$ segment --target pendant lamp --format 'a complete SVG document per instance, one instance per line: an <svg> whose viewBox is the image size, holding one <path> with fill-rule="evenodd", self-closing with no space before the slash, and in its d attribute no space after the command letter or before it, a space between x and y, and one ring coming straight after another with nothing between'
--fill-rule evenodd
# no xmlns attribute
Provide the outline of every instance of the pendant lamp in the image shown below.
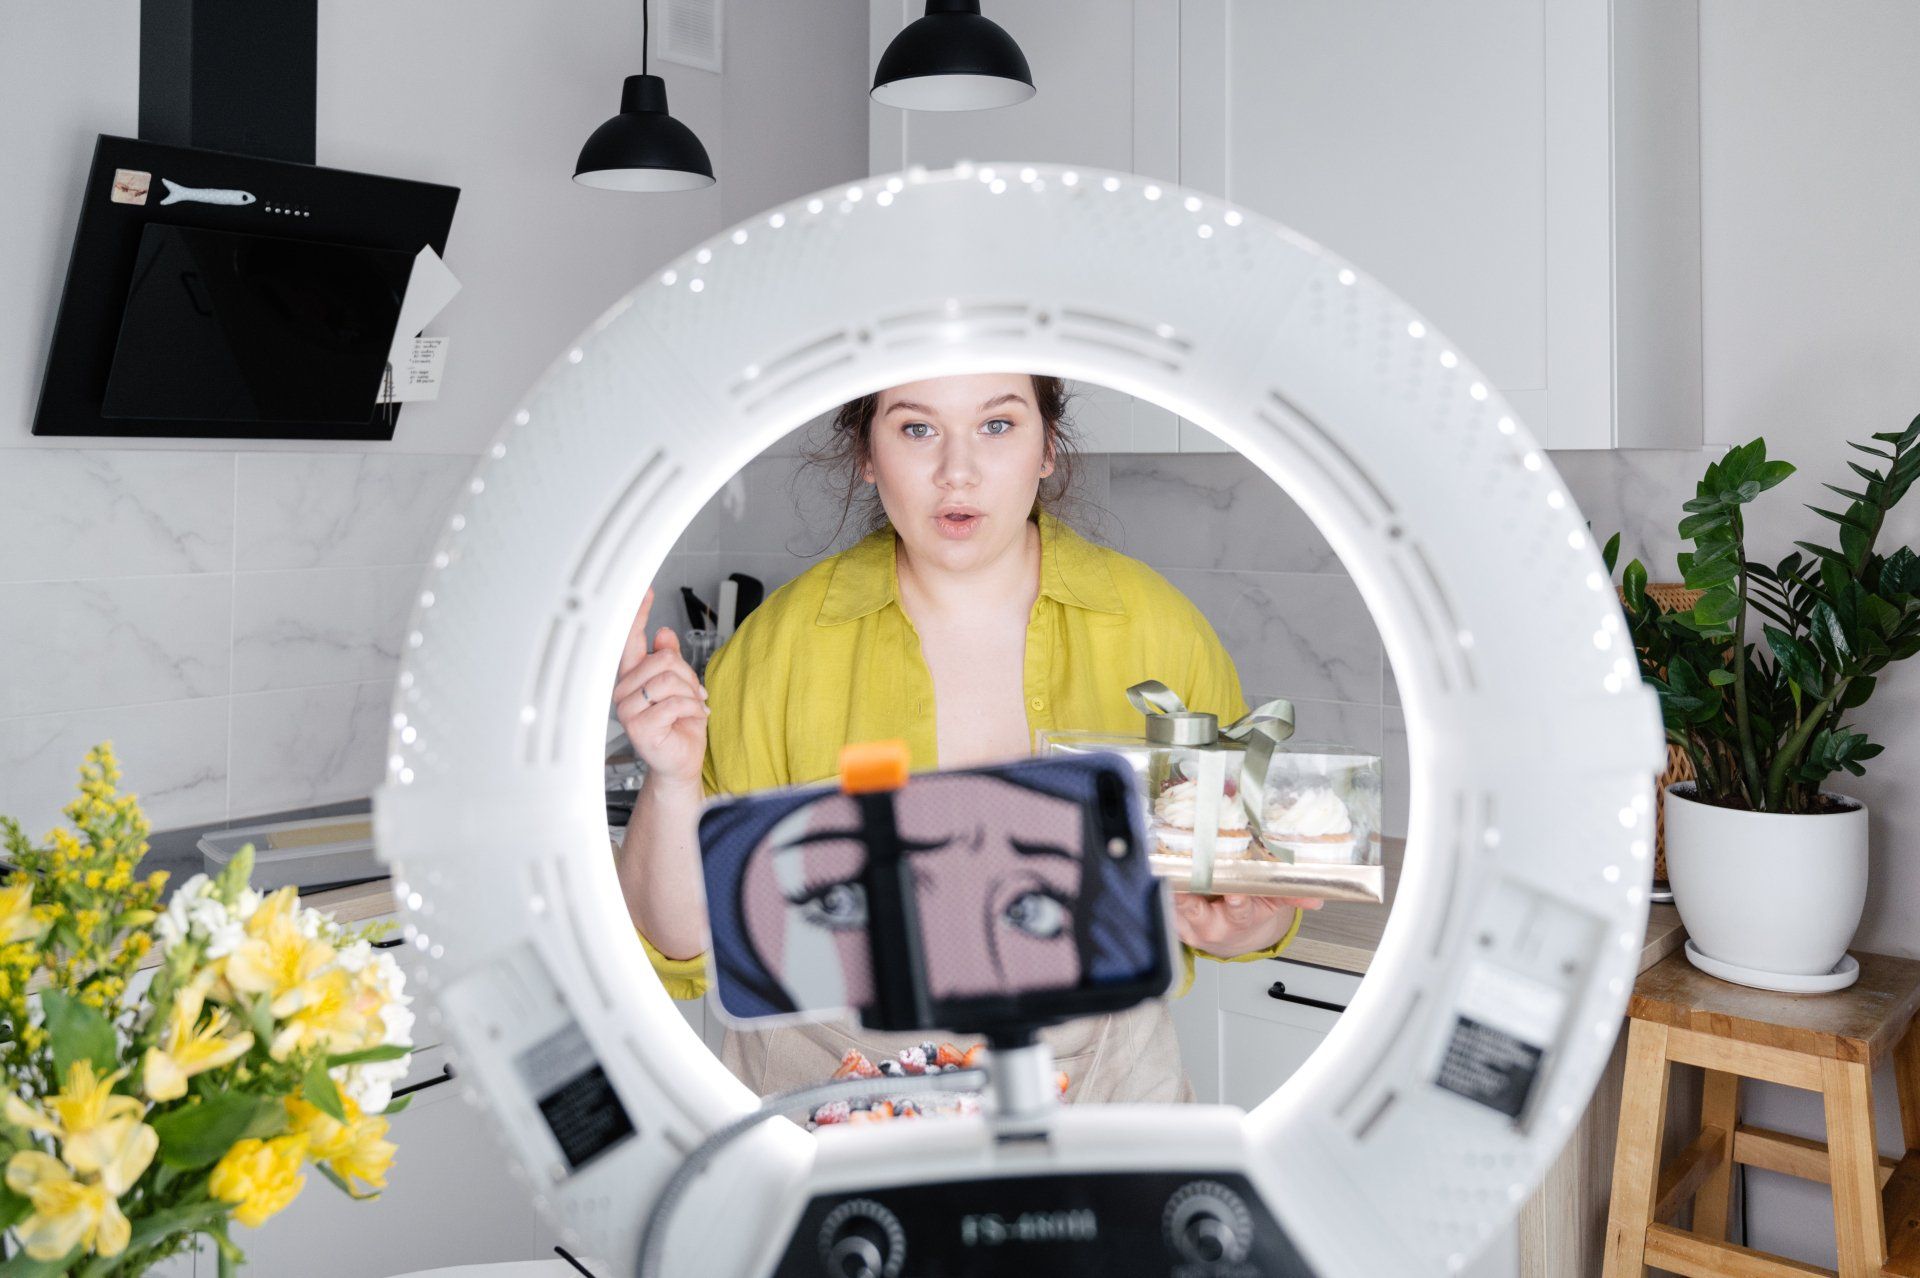
<svg viewBox="0 0 1920 1278"><path fill-rule="evenodd" d="M981 15L978 0L927 0L925 15L903 28L884 51L876 70L871 97L882 104L907 109L949 111L988 109L1013 105L1030 99L1036 92L1025 57L1016 42L1001 27Z"/></svg>
<svg viewBox="0 0 1920 1278"><path fill-rule="evenodd" d="M642 74L625 77L620 112L601 124L588 139L579 156L573 180L583 185L611 190L657 192L699 189L716 183L706 150L692 130L668 114L665 80L646 72L649 40L647 2L643 0L643 35Z"/></svg>

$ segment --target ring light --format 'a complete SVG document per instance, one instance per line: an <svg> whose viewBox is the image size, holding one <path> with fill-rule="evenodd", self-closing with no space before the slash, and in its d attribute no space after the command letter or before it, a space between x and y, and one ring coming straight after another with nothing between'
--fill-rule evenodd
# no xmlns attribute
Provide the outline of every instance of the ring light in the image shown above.
<svg viewBox="0 0 1920 1278"><path fill-rule="evenodd" d="M547 1212L591 1252L625 1263L663 1183L704 1136L757 1105L675 1012L636 944L608 856L600 761L610 677L644 589L691 516L743 465L795 425L875 388L938 375L1019 369L1089 381L1152 400L1220 435L1284 487L1331 541L1374 615L1399 682L1416 773L1403 879L1387 933L1351 1008L1308 1064L1253 1113L1208 1106L1067 1106L1045 1146L1001 1147L979 1119L807 1133L791 1123L765 1123L691 1190L667 1239L669 1273L787 1274L808 1212L880 1185L1138 1170L1192 1183L1140 1211L1175 1228L1207 1171L1240 1172L1308 1273L1363 1276L1456 1270L1514 1213L1568 1137L1611 1050L1643 939L1660 733L1596 548L1540 449L1471 364L1389 290L1288 229L1219 200L1127 175L1053 166L965 165L866 180L763 213L676 260L616 305L550 369L480 461L422 586L400 675L377 830L436 1008Z"/></svg>

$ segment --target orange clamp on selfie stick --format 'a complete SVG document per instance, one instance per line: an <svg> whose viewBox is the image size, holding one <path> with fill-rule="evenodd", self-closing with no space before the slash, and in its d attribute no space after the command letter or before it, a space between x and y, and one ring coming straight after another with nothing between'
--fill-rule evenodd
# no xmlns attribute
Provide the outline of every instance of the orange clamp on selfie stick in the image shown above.
<svg viewBox="0 0 1920 1278"><path fill-rule="evenodd" d="M910 748L903 738L847 744L840 752L838 762L842 791L850 795L899 789L907 782L910 765Z"/></svg>

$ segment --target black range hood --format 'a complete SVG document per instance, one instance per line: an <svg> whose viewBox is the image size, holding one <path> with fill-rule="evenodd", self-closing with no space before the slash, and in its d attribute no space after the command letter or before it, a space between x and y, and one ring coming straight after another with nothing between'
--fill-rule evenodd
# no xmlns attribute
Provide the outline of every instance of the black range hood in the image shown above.
<svg viewBox="0 0 1920 1278"><path fill-rule="evenodd" d="M142 0L140 139L100 135L82 194L78 224L33 426L35 435L379 440L392 438L399 406L378 404L398 312L414 255L425 245L444 256L458 188L314 166L315 0Z"/></svg>

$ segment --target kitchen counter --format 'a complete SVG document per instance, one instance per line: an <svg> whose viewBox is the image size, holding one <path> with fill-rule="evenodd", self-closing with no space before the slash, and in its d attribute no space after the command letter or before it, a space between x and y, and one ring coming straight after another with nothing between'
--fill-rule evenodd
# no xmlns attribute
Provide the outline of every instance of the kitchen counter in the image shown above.
<svg viewBox="0 0 1920 1278"><path fill-rule="evenodd" d="M1286 959L1361 975L1366 974L1388 922L1401 871L1405 840L1398 838L1383 839L1383 859L1386 871L1387 905L1332 901L1307 913L1293 943L1285 950ZM1676 911L1672 905L1655 904L1650 911L1638 969L1642 973L1681 947L1685 934Z"/></svg>

